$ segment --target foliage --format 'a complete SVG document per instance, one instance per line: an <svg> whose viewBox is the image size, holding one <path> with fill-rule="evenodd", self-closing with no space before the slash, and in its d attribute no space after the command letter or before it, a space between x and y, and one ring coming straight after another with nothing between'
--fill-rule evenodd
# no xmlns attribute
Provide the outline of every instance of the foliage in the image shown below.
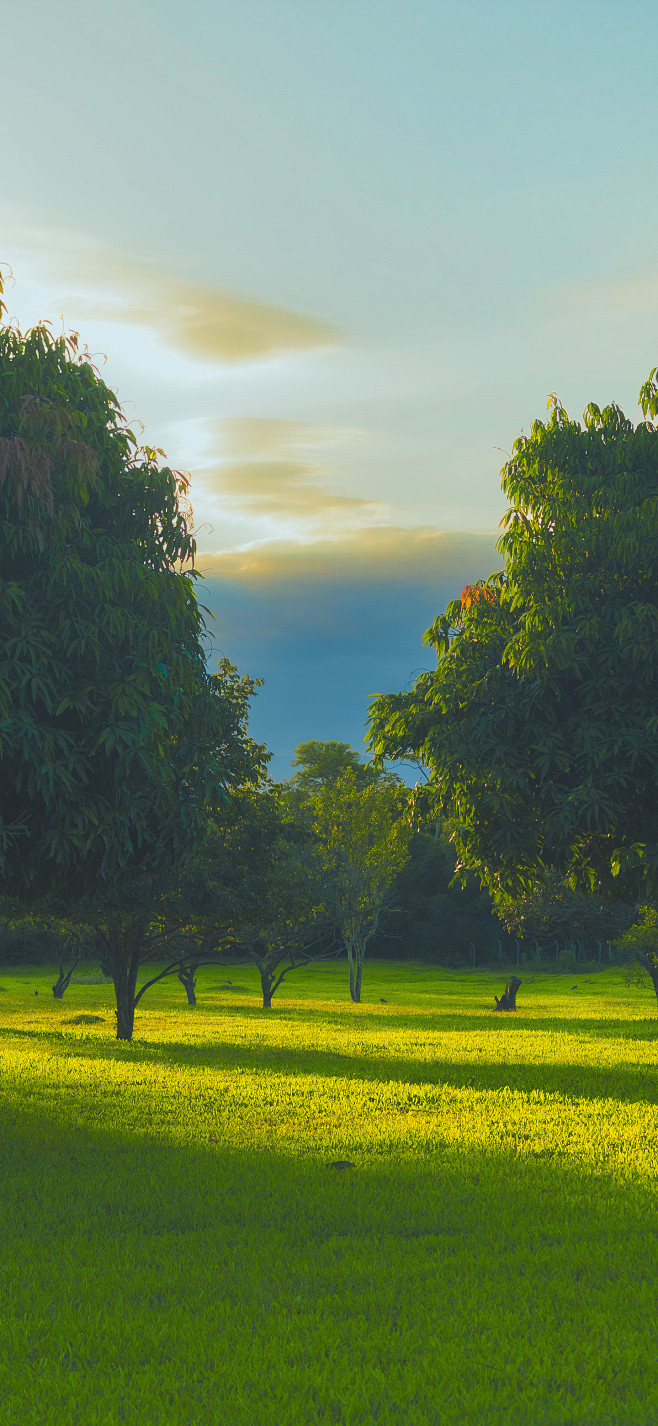
<svg viewBox="0 0 658 1426"><path fill-rule="evenodd" d="M640 918L638 923L628 928L618 941L622 950L629 950L634 953L641 980L643 971L647 973L651 981L658 1001L658 909L654 906L643 906L639 908Z"/></svg>
<svg viewBox="0 0 658 1426"><path fill-rule="evenodd" d="M247 707L256 685L224 660L214 675L206 665L203 616L194 592L194 542L185 477L158 462L162 452L138 448L113 393L104 385L75 336L54 339L43 325L24 335L12 327L0 328L0 630L0 866L5 894L94 922L116 987L119 1036L131 1036L138 965L151 953L143 943L165 883L206 829L210 811L221 806L235 787L261 779L267 756L246 734Z"/></svg>
<svg viewBox="0 0 658 1426"><path fill-rule="evenodd" d="M495 895L522 895L553 870L586 892L633 902L652 896L658 884L658 714L658 430L648 420L634 427L617 406L587 406L582 427L553 398L551 417L517 440L503 474L503 489L512 503L499 547L505 558L505 570L466 589L424 636L437 651L437 669L421 675L411 692L377 697L371 708L371 745L379 759L419 758L430 770L429 796L435 811L447 818L461 866L474 870ZM655 371L640 395L645 416L658 412L658 389Z"/></svg>
<svg viewBox="0 0 658 1426"><path fill-rule="evenodd" d="M21 914L13 914L11 908L6 907L0 915L0 964L13 965L35 965L50 964L56 961L59 951L60 938L43 919Z"/></svg>
<svg viewBox="0 0 658 1426"><path fill-rule="evenodd" d="M210 952L254 962L260 973L264 1008L271 1008L272 997L287 975L336 951L323 906L323 877L319 845L290 788L271 787L241 791L213 821L205 842L190 859L171 907L171 898L163 907L164 914L171 916L177 900L192 923L185 928L186 970L181 977L191 1000L195 974ZM193 956L193 945L198 946L198 957Z"/></svg>
<svg viewBox="0 0 658 1426"><path fill-rule="evenodd" d="M620 902L609 902L573 889L556 873L549 873L541 885L518 894L513 900L500 895L496 903L496 913L509 933L519 937L542 941L581 938L590 942L616 940L637 918L637 909Z"/></svg>
<svg viewBox="0 0 658 1426"><path fill-rule="evenodd" d="M343 968L328 964L293 982L282 1016L258 1014L259 982L253 966L240 971L245 987L221 991L212 972L201 972L207 1015L189 1016L167 980L154 990L132 1047L112 1044L112 988L74 985L63 1005L51 1000L47 976L17 971L0 975L5 1034L0 1042L3 1140L3 1326L0 1349L5 1419L50 1425L136 1421L142 1426L371 1426L530 1426L570 1422L577 1426L644 1426L658 1417L654 1332L656 1133L655 1035L644 1019L646 995L607 972L573 992L563 978L526 981L516 1023L499 1026L491 1010L499 979L371 964L369 999L355 1018L341 996ZM355 1163L343 1173L328 1167L338 1159Z"/></svg>
<svg viewBox="0 0 658 1426"><path fill-rule="evenodd" d="M480 888L476 878L471 875L455 880L455 856L453 847L443 834L429 835L425 830L415 830L410 838L408 859L398 874L391 892L397 912L388 926L379 930L372 942L372 954L376 957L405 958L437 963L445 966L471 963L471 945L477 945L480 960L482 948L492 949L501 937L500 924L494 915L491 896Z"/></svg>
<svg viewBox="0 0 658 1426"><path fill-rule="evenodd" d="M294 823L283 827L273 843L260 880L260 895L250 921L242 927L242 941L247 954L257 967L260 975L264 1009L271 1008L272 997L289 973L336 954L337 948L323 903L326 881L320 848L305 828L295 827Z"/></svg>
<svg viewBox="0 0 658 1426"><path fill-rule="evenodd" d="M372 765L363 763L358 752L347 743L335 740L324 741L308 740L297 745L291 766L297 769L290 781L292 786L304 794L318 793L322 788L335 784L346 772L351 772L358 786L365 786L379 778Z"/></svg>
<svg viewBox="0 0 658 1426"><path fill-rule="evenodd" d="M360 1001L362 969L367 946L379 928L384 916L391 908L391 888L407 857L411 829L408 815L406 791L398 779L390 775L364 783L351 769L329 783L312 799L311 811L314 830L321 844L325 881L324 901L328 914L348 955L351 999L356 1002Z"/></svg>
<svg viewBox="0 0 658 1426"><path fill-rule="evenodd" d="M66 909L83 882L87 891L129 875L152 876L179 860L204 829L208 807L217 804L231 787L259 774L264 754L245 735L241 713L254 684L239 680L226 662L214 676L206 666L203 617L194 593L194 552L186 478L157 462L161 452L137 446L114 395L101 380L74 335L55 339L43 325L24 335L5 325L0 330L0 865L5 891L27 901L51 896Z"/></svg>
<svg viewBox="0 0 658 1426"><path fill-rule="evenodd" d="M132 1039L135 1010L146 990L168 975L176 974L186 987L191 1004L196 968L202 963L223 964L229 947L235 946L241 924L252 904L255 880L267 855L273 829L267 796L256 785L233 789L230 797L207 817L204 841L193 847L179 868L121 881L96 900L87 898L86 911L95 933L97 954L102 970L113 979L117 1003L117 1039ZM236 699L236 734L246 738L250 681L230 670ZM137 979L142 965L166 958L166 966L137 990Z"/></svg>

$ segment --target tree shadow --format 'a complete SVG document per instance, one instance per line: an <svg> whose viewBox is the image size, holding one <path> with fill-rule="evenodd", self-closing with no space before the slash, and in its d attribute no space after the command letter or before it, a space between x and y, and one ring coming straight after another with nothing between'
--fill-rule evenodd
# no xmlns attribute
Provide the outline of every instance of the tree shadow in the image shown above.
<svg viewBox="0 0 658 1426"><path fill-rule="evenodd" d="M527 1094L536 1091L579 1099L658 1104L658 1076L653 1066L623 1064L606 1066L569 1062L552 1064L539 1061L488 1061L476 1053L457 1062L441 1057L428 1061L401 1056L258 1044L206 1043L197 1044L173 1041L145 1042L137 1035L130 1044L96 1034L72 1036L61 1031L20 1030L10 1026L0 1033L7 1037L65 1044L67 1057L187 1067L202 1067L226 1071L234 1069L265 1075L274 1073L294 1077L317 1076L330 1079L413 1085L442 1085L486 1091L510 1090Z"/></svg>
<svg viewBox="0 0 658 1426"><path fill-rule="evenodd" d="M458 1386L453 1409L440 1420L535 1421L589 1419L594 1385L600 1420L651 1420L655 1398L650 1310L653 1268L647 1230L654 1220L654 1196L646 1185L530 1156L440 1145L424 1158L400 1160L393 1152L352 1152L354 1167L337 1173L329 1167L336 1152L214 1144L201 1121L198 1140L174 1142L150 1127L143 1132L74 1123L86 1110L84 1086L73 1088L47 1107L12 1106L3 1123L5 1336L13 1346L5 1400L16 1421L35 1374L47 1383L52 1420L168 1420L196 1422L273 1420L284 1399L299 1421L436 1420L436 1395ZM417 1394L406 1418L386 1413L386 1371L395 1370L396 1390ZM482 1365L495 1387L495 1415L483 1417ZM332 1362L326 1397L316 1365L324 1341ZM360 1411L362 1387L384 1408L371 1416ZM240 1412L228 1396L234 1376L239 1382ZM335 1405L335 1378L350 1409Z"/></svg>
<svg viewBox="0 0 658 1426"><path fill-rule="evenodd" d="M261 1005L210 1004L199 998L198 1013L218 1018L253 1020L261 1024L265 1015L278 1014L286 1019L307 1023L317 1020L324 1026L329 1024L338 1029L349 1029L345 1016L354 1016L354 1023L358 1027L360 1013L366 1012L368 1026L379 1031L412 1030L416 1032L430 1021L432 1030L473 1034L485 1033L500 1036L516 1031L531 1034L539 1032L570 1035L580 1039L586 1036L608 1039L658 1041L658 1016L649 1015L636 1019L580 1015L573 1017L524 1014L522 1008L510 1013L485 1009L477 1013L420 1006L417 1011L391 1002L387 1011L382 1011L365 1002L359 1007L345 1006L344 1010L335 1008L335 1001L324 1004L274 1000L272 1011L264 1012Z"/></svg>

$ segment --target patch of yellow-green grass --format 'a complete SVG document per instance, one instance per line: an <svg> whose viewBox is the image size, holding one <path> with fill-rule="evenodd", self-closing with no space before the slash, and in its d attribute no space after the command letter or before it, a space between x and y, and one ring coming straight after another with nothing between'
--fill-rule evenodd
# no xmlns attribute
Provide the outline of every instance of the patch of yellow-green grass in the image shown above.
<svg viewBox="0 0 658 1426"><path fill-rule="evenodd" d="M138 1008L133 1044L116 1044L111 986L78 983L55 1003L45 974L20 969L0 973L0 1068L2 1075L2 1335L4 1420L66 1425L269 1426L498 1423L624 1425L658 1420L656 1305L658 1152L655 1000L614 972L571 978L524 974L517 1016L491 1013L504 976L384 963L366 965L363 1005L348 1002L345 965L329 963L287 980L270 1013L260 1010L256 974L243 967L200 973L196 1011L176 981L153 987Z"/></svg>

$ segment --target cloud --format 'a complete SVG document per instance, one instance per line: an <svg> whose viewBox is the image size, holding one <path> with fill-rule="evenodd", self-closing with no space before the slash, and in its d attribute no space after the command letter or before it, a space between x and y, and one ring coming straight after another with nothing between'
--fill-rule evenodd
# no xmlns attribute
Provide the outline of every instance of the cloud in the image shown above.
<svg viewBox="0 0 658 1426"><path fill-rule="evenodd" d="M359 439L362 433L337 427L333 428L282 419L262 418L231 418L206 423L206 436L214 462L200 465L193 470L193 500L201 496L205 509L213 501L221 515L238 511L264 523L255 537L292 534L303 539L316 538L323 533L348 531L358 526L383 524L391 520L388 504L335 490L337 472L326 456L329 448Z"/></svg>
<svg viewBox="0 0 658 1426"><path fill-rule="evenodd" d="M463 586L501 566L495 550L496 535L389 528L362 530L340 539L304 546L276 541L240 552L198 558L205 579L197 584L198 601L216 616L208 621L210 662L225 653L241 670L266 679L250 715L251 735L266 742L276 755L271 768L276 777L288 777L293 747L305 738L340 738L361 748L368 700L379 691L408 688L421 670L435 664L435 651L421 647L423 632Z"/></svg>
<svg viewBox="0 0 658 1426"><path fill-rule="evenodd" d="M267 585L278 591L285 585L293 591L329 584L340 587L382 584L430 587L452 584L456 587L486 576L502 566L502 557L495 551L497 533L441 532L427 528L408 529L393 524L350 531L337 539L319 540L306 544L289 541L271 541L246 549L219 554L199 554L197 565L205 577L234 583L241 588L262 591Z"/></svg>
<svg viewBox="0 0 658 1426"><path fill-rule="evenodd" d="M560 285L554 289L551 298L551 313L562 318L568 315L572 320L575 312L579 317L598 322L608 319L621 319L627 322L650 311L655 320L655 310L658 306L658 271L653 270L626 278L611 278L571 284Z"/></svg>
<svg viewBox="0 0 658 1426"><path fill-rule="evenodd" d="M229 463L214 471L202 470L195 473L195 481L200 477L207 488L211 483L215 492L224 494L235 501L241 508L252 508L260 515L281 515L288 518L337 519L342 525L348 517L380 514L387 508L380 503L364 501L358 497L329 492L324 486L315 483L322 471L318 467L300 462L273 459L258 461Z"/></svg>
<svg viewBox="0 0 658 1426"><path fill-rule="evenodd" d="M166 346L192 358L225 363L238 363L259 360L281 353L335 345L340 338L337 329L320 319L239 295L220 287L177 277L105 248L79 235L14 224L12 236L18 261L22 253L60 289L56 303L66 297L69 306L74 306L76 318L100 319L154 330Z"/></svg>

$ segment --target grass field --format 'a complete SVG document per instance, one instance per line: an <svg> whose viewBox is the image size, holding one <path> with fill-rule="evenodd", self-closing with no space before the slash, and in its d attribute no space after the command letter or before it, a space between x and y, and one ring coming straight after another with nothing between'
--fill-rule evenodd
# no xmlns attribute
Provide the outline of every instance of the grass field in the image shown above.
<svg viewBox="0 0 658 1426"><path fill-rule="evenodd" d="M188 1009L181 986L166 982L149 991L138 1009L134 1043L116 1044L111 986L76 984L58 1004L49 993L54 975L20 968L0 973L0 1052L2 1059L2 1304L0 1421L46 1426L216 1426L389 1426L591 1423L600 1426L658 1423L657 1237L658 1102L656 1005L650 992L626 986L619 971L569 978L525 974L516 1017L489 1012L502 979L485 972L446 972L417 965L365 964L363 1006L347 1000L346 966L330 963L288 980L271 1013L260 1010L255 975L243 967L199 976L199 1009Z"/></svg>

